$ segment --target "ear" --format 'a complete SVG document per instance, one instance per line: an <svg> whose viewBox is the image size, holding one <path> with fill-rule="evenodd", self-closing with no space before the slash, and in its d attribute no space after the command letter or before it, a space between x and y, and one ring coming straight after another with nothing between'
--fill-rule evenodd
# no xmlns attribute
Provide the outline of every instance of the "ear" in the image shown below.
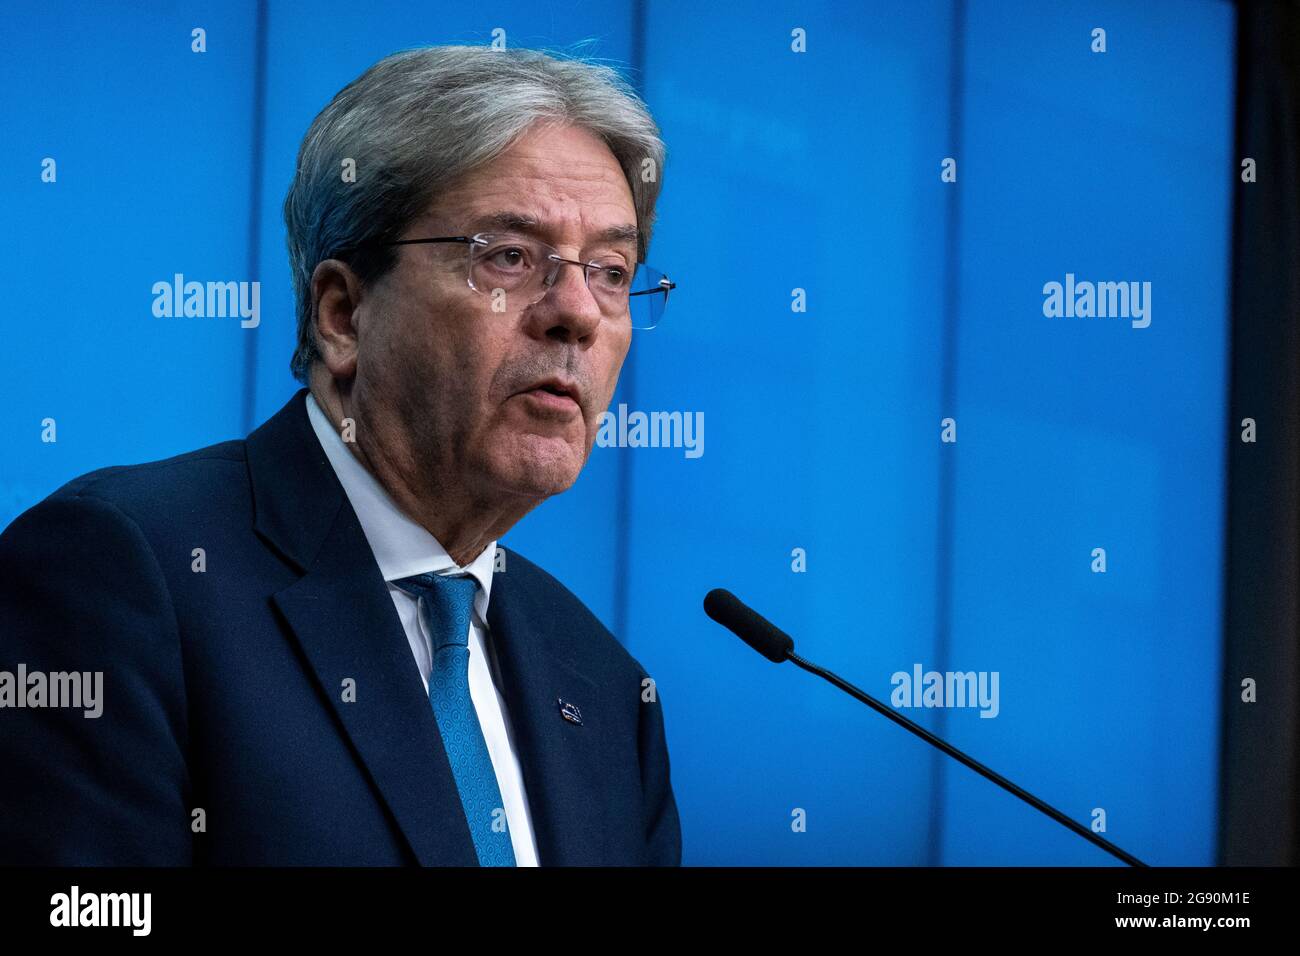
<svg viewBox="0 0 1300 956"><path fill-rule="evenodd" d="M348 264L337 259L328 259L317 264L311 280L313 303L313 322L317 345L324 365L334 379L350 380L355 376L359 337L357 323L361 291L361 282Z"/></svg>

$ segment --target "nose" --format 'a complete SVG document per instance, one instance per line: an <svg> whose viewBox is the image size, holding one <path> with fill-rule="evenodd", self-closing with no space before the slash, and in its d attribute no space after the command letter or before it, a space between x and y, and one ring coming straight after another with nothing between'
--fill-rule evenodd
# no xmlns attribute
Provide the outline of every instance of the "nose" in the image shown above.
<svg viewBox="0 0 1300 956"><path fill-rule="evenodd" d="M566 263L561 264L553 284L542 298L525 311L525 319L529 332L535 336L555 339L568 344L577 344L587 347L594 343L602 318L602 312L593 294L586 284L583 267Z"/></svg>

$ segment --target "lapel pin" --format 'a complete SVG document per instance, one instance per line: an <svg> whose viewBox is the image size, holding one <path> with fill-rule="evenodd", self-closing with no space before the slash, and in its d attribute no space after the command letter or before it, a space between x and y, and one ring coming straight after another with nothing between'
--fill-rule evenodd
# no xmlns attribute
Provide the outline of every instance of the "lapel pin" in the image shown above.
<svg viewBox="0 0 1300 956"><path fill-rule="evenodd" d="M561 698L557 698L559 705L561 716L568 721L581 726L582 722L581 714L577 706L572 703L566 702Z"/></svg>

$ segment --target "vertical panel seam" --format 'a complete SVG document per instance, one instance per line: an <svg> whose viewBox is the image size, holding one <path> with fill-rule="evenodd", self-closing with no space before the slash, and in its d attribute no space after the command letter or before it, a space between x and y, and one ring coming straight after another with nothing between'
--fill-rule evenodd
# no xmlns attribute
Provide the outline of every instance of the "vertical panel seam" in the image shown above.
<svg viewBox="0 0 1300 956"><path fill-rule="evenodd" d="M934 669L942 673L948 669L951 651L951 632L954 484L956 445L940 444L937 497L935 598ZM957 350L960 268L960 197L958 182L947 184L942 328L939 347L940 365L940 415L956 417L956 356ZM949 120L948 145L959 169L966 159L961 155L964 83L964 35L966 16L966 0L954 0L950 46ZM936 749L931 755L931 783L927 866L942 866L945 811L943 795L948 757ZM933 733L946 738L946 709L937 708Z"/></svg>
<svg viewBox="0 0 1300 956"><path fill-rule="evenodd" d="M627 629L630 621L631 501L633 478L632 460L628 448L619 448L615 496L613 610L614 635L626 647L629 643ZM632 0L631 28L630 75L629 80L638 94L644 99L645 38L646 20L645 0ZM633 331L633 341L622 375L625 399L631 408L636 408L636 339Z"/></svg>
<svg viewBox="0 0 1300 956"><path fill-rule="evenodd" d="M254 43L254 68L250 168L249 229L246 266L248 281L257 281L260 270L260 253L262 190L265 168L265 147L267 60L267 0L257 0L255 18ZM247 330L243 344L243 384L241 408L242 434L248 434L254 428L258 351L257 342L261 329L260 323L256 328Z"/></svg>

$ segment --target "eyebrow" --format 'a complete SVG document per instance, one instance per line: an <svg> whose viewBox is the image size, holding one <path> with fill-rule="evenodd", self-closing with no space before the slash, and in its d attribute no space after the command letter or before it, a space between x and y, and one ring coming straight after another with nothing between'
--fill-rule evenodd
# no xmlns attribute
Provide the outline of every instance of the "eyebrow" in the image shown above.
<svg viewBox="0 0 1300 956"><path fill-rule="evenodd" d="M514 211L500 211L480 216L473 221L475 230L479 231L485 227L518 232L544 239L545 230L539 221L534 217ZM600 232L592 240L596 242L621 243L629 244L635 249L639 248L639 231L634 224L621 224L608 227Z"/></svg>

